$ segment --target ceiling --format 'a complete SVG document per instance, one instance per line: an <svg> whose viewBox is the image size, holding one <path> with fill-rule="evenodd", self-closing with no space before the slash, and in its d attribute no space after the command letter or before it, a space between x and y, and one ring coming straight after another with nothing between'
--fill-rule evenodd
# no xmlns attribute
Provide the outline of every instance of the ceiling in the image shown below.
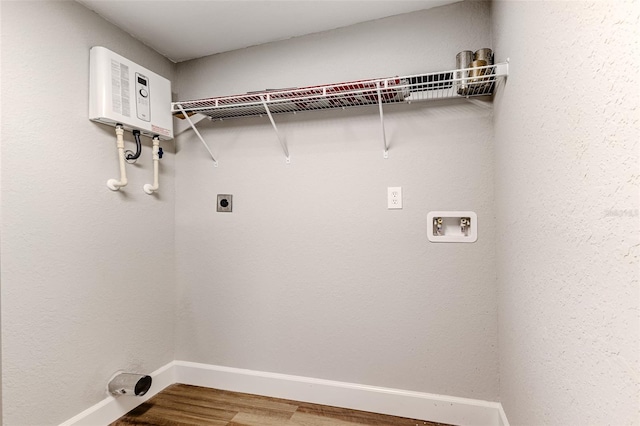
<svg viewBox="0 0 640 426"><path fill-rule="evenodd" d="M265 43L338 28L358 23L454 3L461 0L370 1L358 0L287 0L272 1L222 0L199 1L187 0L163 0L159 1L137 0L76 0L174 62L180 62L213 54Z"/></svg>

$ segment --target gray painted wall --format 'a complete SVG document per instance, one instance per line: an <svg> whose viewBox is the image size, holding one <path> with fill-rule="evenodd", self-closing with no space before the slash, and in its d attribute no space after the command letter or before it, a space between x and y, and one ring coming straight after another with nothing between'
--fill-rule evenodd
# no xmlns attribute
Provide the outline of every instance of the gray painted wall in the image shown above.
<svg viewBox="0 0 640 426"><path fill-rule="evenodd" d="M638 103L640 93L639 2L493 2L493 32L497 51L512 58L508 83L495 99L495 168L497 224L497 267L499 288L500 394L509 421L516 425L639 424L638 350L640 333L638 315L639 251L639 126Z"/></svg>
<svg viewBox="0 0 640 426"><path fill-rule="evenodd" d="M94 45L105 46L172 80L175 65L75 2L2 2L2 333L4 425L58 424L105 398L106 380L119 368L150 372L174 359L174 197L172 144L164 143L167 154L161 162L161 189L158 197L149 197L141 189L151 179L150 140L144 140L146 152L137 165L128 167L130 184L119 193L110 192L104 183L118 176L114 129L88 121L89 49ZM127 134L127 149L133 148L131 134Z"/></svg>
<svg viewBox="0 0 640 426"><path fill-rule="evenodd" d="M179 137L176 159L176 250L178 295L177 358L206 363L491 400L498 399L497 318L494 253L492 111L466 102L390 106L385 109L385 123L391 147L389 160L384 160L377 107L275 117L291 151L292 163L288 165L267 118L199 124L200 130L221 162L217 169L191 131ZM456 51L490 46L489 4L468 2L236 51L178 64L179 96L183 99L237 93L268 88L299 86L455 68ZM474 244L429 244L426 219L429 210L475 210L479 218L479 241ZM395 211L386 209L387 186L403 186L404 210ZM234 194L234 213L215 212L216 193Z"/></svg>

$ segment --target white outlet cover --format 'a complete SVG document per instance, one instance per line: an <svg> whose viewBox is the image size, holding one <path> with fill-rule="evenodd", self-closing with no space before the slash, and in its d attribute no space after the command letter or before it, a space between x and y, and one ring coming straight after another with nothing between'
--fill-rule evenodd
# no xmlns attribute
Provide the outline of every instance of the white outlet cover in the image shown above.
<svg viewBox="0 0 640 426"><path fill-rule="evenodd" d="M388 187L388 209L402 209L402 187Z"/></svg>
<svg viewBox="0 0 640 426"><path fill-rule="evenodd" d="M468 243L472 243L477 241L478 222L476 213L472 211L431 211L427 216L428 240L432 242L445 242ZM466 235L461 231L460 218L470 218L470 224ZM442 217L442 235L437 235L434 229L434 219Z"/></svg>

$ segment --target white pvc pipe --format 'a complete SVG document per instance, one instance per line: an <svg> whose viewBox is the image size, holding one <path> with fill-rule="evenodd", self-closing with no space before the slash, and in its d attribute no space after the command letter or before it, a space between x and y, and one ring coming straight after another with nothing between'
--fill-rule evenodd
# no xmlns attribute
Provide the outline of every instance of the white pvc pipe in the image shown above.
<svg viewBox="0 0 640 426"><path fill-rule="evenodd" d="M124 140L123 138L124 130L121 126L116 126L115 130L117 139L117 147L119 160L120 174L120 180L112 179L107 180L107 187L113 191L117 191L122 187L126 186L128 182L127 179L125 165Z"/></svg>
<svg viewBox="0 0 640 426"><path fill-rule="evenodd" d="M144 192L150 195L157 191L159 188L158 167L159 157L159 137L153 137L153 148L152 152L153 166L153 185L149 184L145 184L143 187Z"/></svg>

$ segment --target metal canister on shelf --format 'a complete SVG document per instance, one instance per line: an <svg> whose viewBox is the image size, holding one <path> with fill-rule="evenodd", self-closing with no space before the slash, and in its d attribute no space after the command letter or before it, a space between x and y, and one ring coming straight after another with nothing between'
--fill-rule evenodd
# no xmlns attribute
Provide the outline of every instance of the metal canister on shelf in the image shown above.
<svg viewBox="0 0 640 426"><path fill-rule="evenodd" d="M474 60L471 64L471 70L469 71L471 82L481 81L481 79L476 78L485 75L487 69L481 67L485 67L489 64L484 60Z"/></svg>
<svg viewBox="0 0 640 426"><path fill-rule="evenodd" d="M455 76L457 88L457 93L461 95L467 95L469 86L468 85L469 70L462 70L469 68L474 59L474 52L467 50L459 52L456 56L456 69Z"/></svg>
<svg viewBox="0 0 640 426"><path fill-rule="evenodd" d="M482 82L486 79L483 77L486 73L488 68L481 68L488 66L487 61L483 60L474 60L471 64L471 68L472 68L469 72L470 75L468 93L469 94L477 95L482 93L485 89L485 84Z"/></svg>
<svg viewBox="0 0 640 426"><path fill-rule="evenodd" d="M487 62L487 65L493 65L494 63L494 59L492 49L488 48L483 48L478 50L474 53L473 60L483 60Z"/></svg>
<svg viewBox="0 0 640 426"><path fill-rule="evenodd" d="M474 61L484 61L487 63L485 65L490 67L477 71L483 71L479 74L488 76L494 73L494 69L492 66L494 63L494 58L493 51L489 48L484 48L477 50L474 54ZM490 82L491 78L489 77L485 77L474 80L475 87L474 90L475 94L484 94L492 91L492 83ZM486 83L479 83L486 80Z"/></svg>

